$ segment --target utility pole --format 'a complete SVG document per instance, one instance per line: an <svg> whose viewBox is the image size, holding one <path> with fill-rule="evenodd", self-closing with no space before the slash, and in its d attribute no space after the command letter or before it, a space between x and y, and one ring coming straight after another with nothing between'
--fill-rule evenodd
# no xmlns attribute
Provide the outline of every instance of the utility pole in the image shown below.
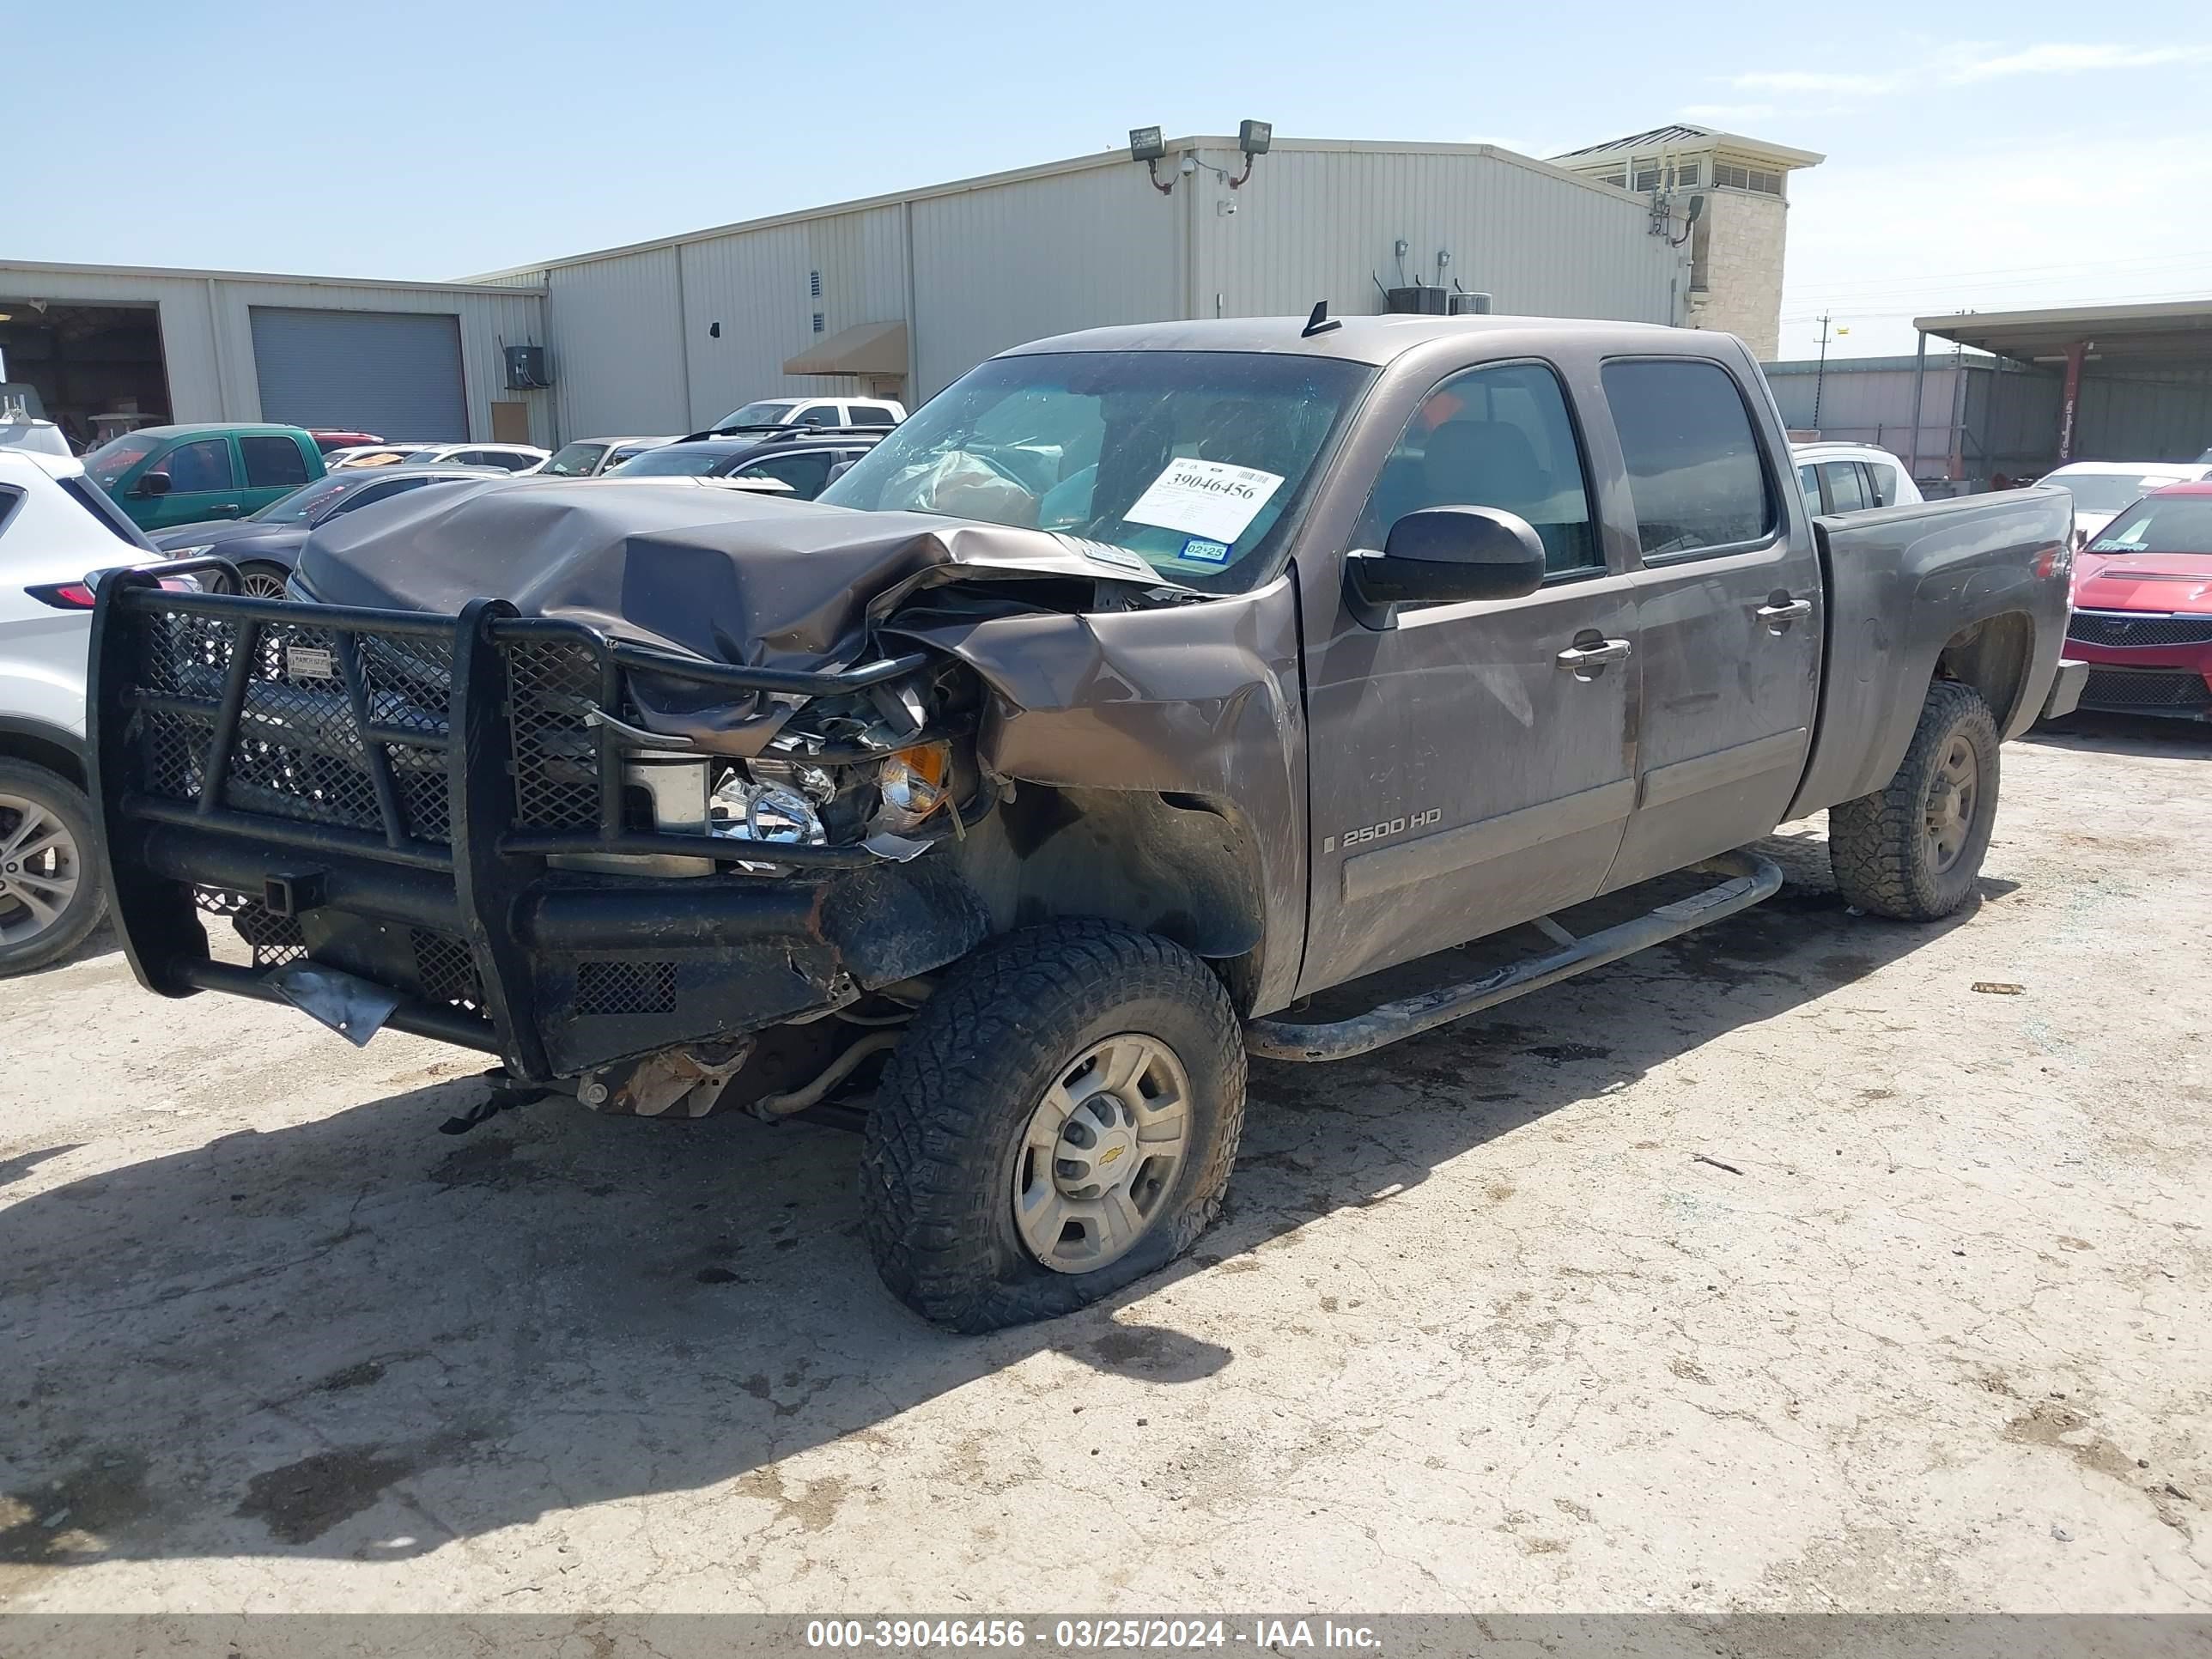
<svg viewBox="0 0 2212 1659"><path fill-rule="evenodd" d="M1812 416L1812 424L1816 432L1820 427L1820 410L1825 376L1825 364L1829 344L1831 316L1825 312L1820 318L1822 327L1814 399Z"/></svg>

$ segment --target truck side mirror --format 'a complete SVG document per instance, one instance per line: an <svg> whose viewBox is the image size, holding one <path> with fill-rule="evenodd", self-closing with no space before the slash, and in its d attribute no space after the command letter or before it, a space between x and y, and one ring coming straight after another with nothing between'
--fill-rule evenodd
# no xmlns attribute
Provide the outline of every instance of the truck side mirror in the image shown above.
<svg viewBox="0 0 2212 1659"><path fill-rule="evenodd" d="M139 478L132 493L141 497L160 497L171 493L172 479L165 470L149 471Z"/></svg>
<svg viewBox="0 0 2212 1659"><path fill-rule="evenodd" d="M1355 554L1348 562L1354 594L1367 608L1380 611L1396 605L1419 605L1514 599L1534 592L1542 584L1547 568L1544 544L1534 528L1517 515L1494 507L1447 506L1421 509L1401 517L1391 526L1382 554Z"/></svg>

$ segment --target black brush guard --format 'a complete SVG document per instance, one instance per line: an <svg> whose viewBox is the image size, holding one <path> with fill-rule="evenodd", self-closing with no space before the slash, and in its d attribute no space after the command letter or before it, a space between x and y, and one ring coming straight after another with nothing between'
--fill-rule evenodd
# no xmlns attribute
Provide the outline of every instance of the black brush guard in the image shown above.
<svg viewBox="0 0 2212 1659"><path fill-rule="evenodd" d="M88 724L100 859L123 946L141 983L166 996L213 990L278 1001L269 975L302 957L373 981L400 997L390 1026L500 1055L517 1079L544 1082L689 1043L720 1040L823 1008L957 958L981 941L989 924L971 889L935 858L890 866L860 848L791 846L659 833L630 826L625 812L623 738L592 714L622 709L624 671L721 691L826 696L866 690L924 665L916 654L821 673L731 666L646 649L569 622L520 617L507 602L480 599L455 617L347 609L162 589L161 577L222 564L204 559L118 574L101 582L94 620ZM601 875L557 867L562 854L702 855L721 861L716 875L674 879ZM225 918L252 952L252 967L213 959L206 926Z"/></svg>

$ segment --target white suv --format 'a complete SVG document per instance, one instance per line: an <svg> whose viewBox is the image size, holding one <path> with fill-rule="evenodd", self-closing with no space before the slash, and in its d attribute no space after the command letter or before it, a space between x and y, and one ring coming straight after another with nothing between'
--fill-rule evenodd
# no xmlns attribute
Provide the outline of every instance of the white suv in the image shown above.
<svg viewBox="0 0 2212 1659"><path fill-rule="evenodd" d="M1844 442L1814 441L1791 445L1800 485L1808 512L1815 515L1920 503L1923 498L1904 462L1890 452L1873 446Z"/></svg>
<svg viewBox="0 0 2212 1659"><path fill-rule="evenodd" d="M98 926L107 908L94 870L92 811L84 791L86 674L93 597L88 580L101 570L154 561L158 552L86 477L78 460L15 447L0 447L0 976L41 967L70 952Z"/></svg>
<svg viewBox="0 0 2212 1659"><path fill-rule="evenodd" d="M715 423L714 430L765 426L813 426L822 428L889 428L902 422L908 416L903 404L893 399L864 398L801 398L757 400L735 410Z"/></svg>

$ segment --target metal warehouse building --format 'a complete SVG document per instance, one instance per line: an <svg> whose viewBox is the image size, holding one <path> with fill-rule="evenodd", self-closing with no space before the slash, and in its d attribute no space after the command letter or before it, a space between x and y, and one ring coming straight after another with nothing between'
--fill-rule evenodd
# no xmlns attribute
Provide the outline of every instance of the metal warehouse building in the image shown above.
<svg viewBox="0 0 2212 1659"><path fill-rule="evenodd" d="M1655 234L1646 203L1495 147L1279 141L1249 170L1233 137L1173 140L1156 168L1115 151L905 193L721 228L498 275L544 289L561 433L690 430L754 398L779 392L879 393L920 402L993 353L1027 339L1092 325L1226 315L1301 313L1324 298L1342 313L1382 310L1382 289L1423 283L1492 294L1497 311L1672 322L1680 315L1687 255Z"/></svg>
<svg viewBox="0 0 2212 1659"><path fill-rule="evenodd" d="M0 354L9 387L26 387L76 436L87 436L96 417L111 416L107 429L171 421L272 421L307 426L359 428L412 438L551 442L554 416L547 392L506 390L501 346L544 343L543 295L532 287L384 283L228 272L0 262Z"/></svg>
<svg viewBox="0 0 2212 1659"><path fill-rule="evenodd" d="M1152 166L1115 151L517 268L446 285L370 283L229 274L0 264L0 341L11 379L39 384L38 357L51 347L70 381L176 419L276 419L418 437L524 438L544 445L590 434L696 430L753 398L781 393L895 395L918 404L988 355L1024 340L1091 325L1200 317L1302 313L1323 299L1341 313L1381 312L1392 288L1488 294L1496 311L1675 323L1685 315L1689 256L1678 216L1624 191L1492 146L1276 140L1268 154L1247 157L1235 137L1170 140ZM550 390L509 390L501 347L543 343ZM139 391L111 392L93 362L128 361Z"/></svg>

